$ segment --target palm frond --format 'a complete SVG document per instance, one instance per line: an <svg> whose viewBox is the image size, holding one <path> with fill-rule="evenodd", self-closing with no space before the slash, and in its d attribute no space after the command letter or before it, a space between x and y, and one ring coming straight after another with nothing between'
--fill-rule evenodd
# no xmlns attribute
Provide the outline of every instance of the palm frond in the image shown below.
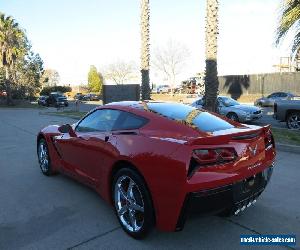
<svg viewBox="0 0 300 250"><path fill-rule="evenodd" d="M284 0L282 4L282 8L278 27L276 33L276 44L278 45L281 41L292 28L293 27L299 23L300 15L300 0Z"/></svg>

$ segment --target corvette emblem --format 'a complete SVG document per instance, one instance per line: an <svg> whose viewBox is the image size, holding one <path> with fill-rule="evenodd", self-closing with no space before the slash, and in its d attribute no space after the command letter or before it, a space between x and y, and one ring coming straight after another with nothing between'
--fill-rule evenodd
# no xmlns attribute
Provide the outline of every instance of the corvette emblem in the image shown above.
<svg viewBox="0 0 300 250"><path fill-rule="evenodd" d="M249 151L251 152L252 156L255 156L257 152L258 145L256 143L256 146L252 148L252 147L249 146Z"/></svg>

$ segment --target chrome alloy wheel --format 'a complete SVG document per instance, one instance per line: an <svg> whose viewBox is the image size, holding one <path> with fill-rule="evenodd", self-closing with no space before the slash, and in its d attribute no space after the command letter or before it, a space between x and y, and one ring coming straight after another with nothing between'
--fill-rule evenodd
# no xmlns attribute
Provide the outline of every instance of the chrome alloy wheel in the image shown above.
<svg viewBox="0 0 300 250"><path fill-rule="evenodd" d="M49 159L48 150L46 145L45 142L41 141L38 148L38 156L41 169L45 174L49 169Z"/></svg>
<svg viewBox="0 0 300 250"><path fill-rule="evenodd" d="M143 227L144 221L144 203L142 195L140 190L137 184L128 176L122 174L117 180L115 184L114 192L114 196L115 206L119 219L122 224L128 231L133 232L137 232Z"/></svg>
<svg viewBox="0 0 300 250"><path fill-rule="evenodd" d="M289 116L288 120L288 124L291 129L298 129L296 130L300 129L300 115L298 114L294 114L290 116Z"/></svg>

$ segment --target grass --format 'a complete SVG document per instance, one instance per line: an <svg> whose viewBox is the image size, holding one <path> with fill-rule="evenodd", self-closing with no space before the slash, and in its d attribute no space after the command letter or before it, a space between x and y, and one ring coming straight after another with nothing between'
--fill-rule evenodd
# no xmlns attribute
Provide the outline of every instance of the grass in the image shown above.
<svg viewBox="0 0 300 250"><path fill-rule="evenodd" d="M278 128L272 128L272 132L275 140L275 144L276 142L278 143L294 145L300 146L300 131L291 130Z"/></svg>
<svg viewBox="0 0 300 250"><path fill-rule="evenodd" d="M83 117L87 112L70 111L60 111L58 112L46 112L43 114L52 115L66 117L72 118L75 119L79 119Z"/></svg>

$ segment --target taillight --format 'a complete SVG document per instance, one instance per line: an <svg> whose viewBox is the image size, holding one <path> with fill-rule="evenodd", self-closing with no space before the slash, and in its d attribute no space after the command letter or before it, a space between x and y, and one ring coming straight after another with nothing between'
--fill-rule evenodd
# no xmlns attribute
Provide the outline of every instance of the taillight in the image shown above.
<svg viewBox="0 0 300 250"><path fill-rule="evenodd" d="M193 151L192 160L191 160L189 169L188 174L189 178L198 168L205 167L220 164L231 162L235 160L237 156L236 152L234 148L216 148L214 149L198 149Z"/></svg>
<svg viewBox="0 0 300 250"><path fill-rule="evenodd" d="M275 143L274 138L271 131L269 129L266 133L264 140L265 142L265 149L267 149L267 150L273 147L274 149L275 147Z"/></svg>

